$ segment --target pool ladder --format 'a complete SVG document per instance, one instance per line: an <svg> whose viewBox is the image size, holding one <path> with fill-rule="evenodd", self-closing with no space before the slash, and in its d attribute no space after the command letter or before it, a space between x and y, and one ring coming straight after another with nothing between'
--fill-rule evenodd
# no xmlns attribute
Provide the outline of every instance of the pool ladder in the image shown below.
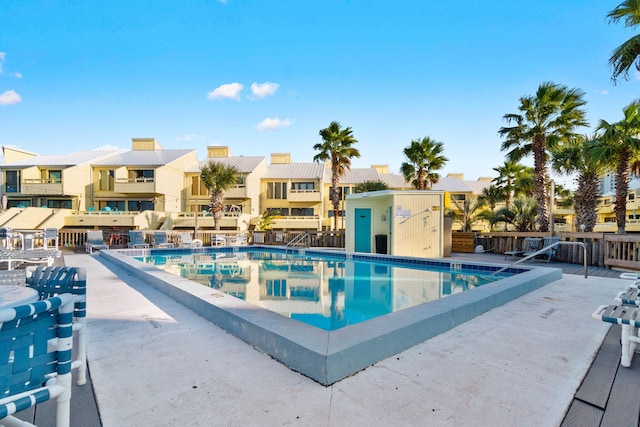
<svg viewBox="0 0 640 427"><path fill-rule="evenodd" d="M308 233L305 232L297 235L285 245L285 249L286 251L289 247L293 247L296 246L304 240L306 240L306 245L303 246L307 246L309 245L308 238Z"/></svg>
<svg viewBox="0 0 640 427"><path fill-rule="evenodd" d="M560 244L567 245L576 245L581 246L583 250L584 270L584 277L587 278L588 277L587 254L587 250L586 245L582 242L558 241L533 253L510 264L490 274L495 275L513 266L530 259L547 252L551 248L559 246Z"/></svg>

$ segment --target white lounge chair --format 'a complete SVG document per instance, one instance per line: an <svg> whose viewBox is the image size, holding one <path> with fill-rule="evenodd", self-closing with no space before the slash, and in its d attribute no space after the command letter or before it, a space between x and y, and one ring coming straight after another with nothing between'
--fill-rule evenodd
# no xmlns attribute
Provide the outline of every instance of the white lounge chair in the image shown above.
<svg viewBox="0 0 640 427"><path fill-rule="evenodd" d="M620 364L624 367L630 367L638 343L640 343L640 339L637 334L638 329L640 326L640 308L621 305L601 305L591 314L594 319L610 323L621 325L621 342L622 348Z"/></svg>
<svg viewBox="0 0 640 427"><path fill-rule="evenodd" d="M87 239L85 243L86 252L93 253L93 250L109 249L109 245L104 243L104 238L102 230L87 230Z"/></svg>
<svg viewBox="0 0 640 427"><path fill-rule="evenodd" d="M226 239L224 235L218 234L216 234L212 236L211 241L211 245L214 246L225 246L226 244Z"/></svg>
<svg viewBox="0 0 640 427"><path fill-rule="evenodd" d="M53 243L52 247L58 250L59 246L59 232L57 228L45 228L42 233L43 243L43 247L45 250L49 248L51 242Z"/></svg>
<svg viewBox="0 0 640 427"><path fill-rule="evenodd" d="M180 247L202 247L202 241L199 239L194 239L191 235L191 233L185 232L181 233L180 234Z"/></svg>

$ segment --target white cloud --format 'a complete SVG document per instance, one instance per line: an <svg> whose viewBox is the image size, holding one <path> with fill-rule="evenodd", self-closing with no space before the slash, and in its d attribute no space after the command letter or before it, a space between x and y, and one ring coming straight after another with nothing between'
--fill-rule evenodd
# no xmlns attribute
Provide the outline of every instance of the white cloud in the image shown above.
<svg viewBox="0 0 640 427"><path fill-rule="evenodd" d="M204 137L200 135L194 133L192 134L186 134L175 138L176 141L188 142L191 141L204 139Z"/></svg>
<svg viewBox="0 0 640 427"><path fill-rule="evenodd" d="M271 82L260 83L252 83L251 90L254 96L258 98L262 98L273 95L275 94L279 87L279 84Z"/></svg>
<svg viewBox="0 0 640 427"><path fill-rule="evenodd" d="M282 120L276 117L274 118L266 118L256 126L258 130L267 132L281 129L290 126L294 121L287 119Z"/></svg>
<svg viewBox="0 0 640 427"><path fill-rule="evenodd" d="M1 94L0 95L0 106L9 105L19 103L22 101L21 96L16 92L12 90L8 90Z"/></svg>
<svg viewBox="0 0 640 427"><path fill-rule="evenodd" d="M601 90L597 89L599 90L595 90L595 92L601 95L608 95L609 93L609 91L607 90Z"/></svg>
<svg viewBox="0 0 640 427"><path fill-rule="evenodd" d="M4 69L4 65L6 61L6 53L4 52L0 52L0 75L7 75L15 77L21 79L23 75L19 72L6 72Z"/></svg>
<svg viewBox="0 0 640 427"><path fill-rule="evenodd" d="M214 99L234 99L239 100L239 96L244 86L236 82L228 84L224 84L215 89L207 94L207 98L211 100Z"/></svg>

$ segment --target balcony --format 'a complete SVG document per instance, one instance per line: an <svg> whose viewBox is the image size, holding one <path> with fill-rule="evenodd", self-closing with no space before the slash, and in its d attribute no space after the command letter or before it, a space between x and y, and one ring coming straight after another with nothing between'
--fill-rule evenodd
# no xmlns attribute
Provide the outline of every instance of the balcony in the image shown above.
<svg viewBox="0 0 640 427"><path fill-rule="evenodd" d="M154 178L133 178L129 179L123 178L118 178L115 182L114 190L118 193L141 194L147 194L156 193L155 181Z"/></svg>
<svg viewBox="0 0 640 427"><path fill-rule="evenodd" d="M62 179L58 178L53 179L24 179L21 194L41 195L45 194L50 195L63 195L63 186Z"/></svg>
<svg viewBox="0 0 640 427"><path fill-rule="evenodd" d="M322 201L321 195L319 189L290 189L287 195L288 202L312 202L316 203Z"/></svg>
<svg viewBox="0 0 640 427"><path fill-rule="evenodd" d="M320 220L318 215L314 215L312 216L286 216L276 219L272 227L274 229L285 229L289 230L298 229L313 229L318 230L322 229Z"/></svg>
<svg viewBox="0 0 640 427"><path fill-rule="evenodd" d="M229 189L224 192L225 198L230 199L244 199L248 197L247 194L246 186L242 184L238 185L233 188Z"/></svg>

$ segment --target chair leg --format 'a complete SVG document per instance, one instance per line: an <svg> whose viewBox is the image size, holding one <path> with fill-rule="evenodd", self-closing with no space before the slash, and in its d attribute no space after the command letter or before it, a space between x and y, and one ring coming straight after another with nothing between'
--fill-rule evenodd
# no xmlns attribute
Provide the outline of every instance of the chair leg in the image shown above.
<svg viewBox="0 0 640 427"><path fill-rule="evenodd" d="M630 367L632 360L639 338L634 334L636 333L635 328L623 323L621 326L622 329L621 336L622 349L621 362L620 362L623 367Z"/></svg>

